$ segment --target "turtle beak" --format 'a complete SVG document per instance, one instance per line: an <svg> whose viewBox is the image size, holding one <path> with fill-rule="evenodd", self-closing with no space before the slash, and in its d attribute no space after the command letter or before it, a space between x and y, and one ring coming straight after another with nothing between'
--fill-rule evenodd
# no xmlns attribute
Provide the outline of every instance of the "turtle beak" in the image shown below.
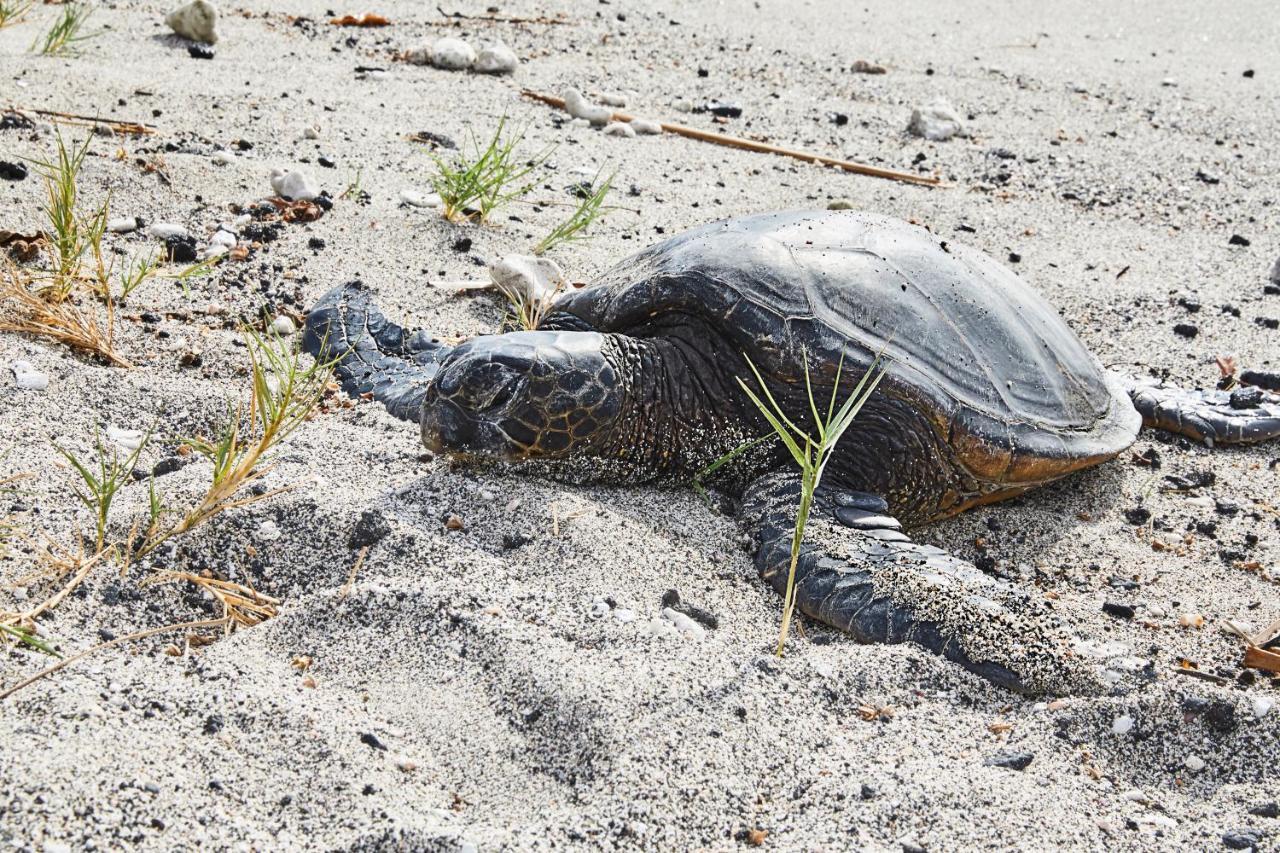
<svg viewBox="0 0 1280 853"><path fill-rule="evenodd" d="M489 457L494 454L495 449L506 445L507 441L501 430L492 422L479 419L464 411L450 400L438 400L435 404L423 409L421 420L422 441L431 452L458 455Z"/></svg>
<svg viewBox="0 0 1280 853"><path fill-rule="evenodd" d="M506 366L486 359L482 362L483 373L469 369L465 363L458 369L443 371L428 391L422 408L420 421L424 445L433 452L480 458L508 458L514 445L511 438L502 428L505 411L522 382L522 374ZM464 386L458 376L470 374L473 380L471 386ZM481 375L484 381L473 381Z"/></svg>

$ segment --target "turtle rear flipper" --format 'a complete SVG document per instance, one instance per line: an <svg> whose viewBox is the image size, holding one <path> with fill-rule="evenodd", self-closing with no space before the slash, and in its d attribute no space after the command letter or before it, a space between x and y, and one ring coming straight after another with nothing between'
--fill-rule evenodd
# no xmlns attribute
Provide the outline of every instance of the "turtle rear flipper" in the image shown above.
<svg viewBox="0 0 1280 853"><path fill-rule="evenodd" d="M1128 390L1134 406L1142 416L1144 426L1190 437L1207 445L1256 443L1280 437L1280 394L1272 393L1256 385L1242 385L1231 391L1215 390L1189 390L1149 380L1131 383ZM1245 371L1241 378L1268 378L1272 375Z"/></svg>
<svg viewBox="0 0 1280 853"><path fill-rule="evenodd" d="M422 401L441 361L450 349L421 331L413 333L387 320L372 302L369 288L357 280L338 287L325 294L307 315L303 347L319 361L335 360L335 371L345 391L352 396L372 394L394 417L417 422Z"/></svg>
<svg viewBox="0 0 1280 853"><path fill-rule="evenodd" d="M796 570L796 607L807 616L846 632L862 643L915 643L1004 688L1021 693L1062 692L1093 692L1101 686L1093 676L1069 666L1070 642L1044 604L938 548L912 542L895 519L885 514L886 503L876 496L824 488L815 497ZM756 567L778 592L785 595L799 491L798 476L775 473L756 481L747 491L739 517L757 535Z"/></svg>

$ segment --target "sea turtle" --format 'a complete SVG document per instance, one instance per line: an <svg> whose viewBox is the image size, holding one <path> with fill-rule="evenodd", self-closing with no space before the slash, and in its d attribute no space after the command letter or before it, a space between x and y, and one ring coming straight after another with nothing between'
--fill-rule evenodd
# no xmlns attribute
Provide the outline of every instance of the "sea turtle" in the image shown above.
<svg viewBox="0 0 1280 853"><path fill-rule="evenodd" d="M331 290L308 314L305 342L310 353L337 358L337 373L350 393L370 393L401 419L418 419L427 448L462 458L540 465L559 476L619 481L684 480L749 437L767 435L770 429L737 383L754 363L774 396L797 422L807 422L806 364L817 399L828 399L843 359L837 395L844 398L880 352L888 359L882 381L834 452L817 498L796 579L799 610L864 642L914 642L1012 690L1069 690L1075 683L1067 640L1045 602L935 547L914 543L903 530L1006 498L1117 456L1146 424L1211 443L1251 442L1280 436L1280 397L1257 389L1190 391L1107 373L1053 308L1013 273L985 254L887 216L849 211L773 213L720 221L680 234L622 261L597 282L563 296L537 330L480 336L451 347L385 320L359 281ZM754 454L751 477L739 491L738 517L753 538L756 567L780 592L785 586L798 488L798 475L779 447Z"/></svg>

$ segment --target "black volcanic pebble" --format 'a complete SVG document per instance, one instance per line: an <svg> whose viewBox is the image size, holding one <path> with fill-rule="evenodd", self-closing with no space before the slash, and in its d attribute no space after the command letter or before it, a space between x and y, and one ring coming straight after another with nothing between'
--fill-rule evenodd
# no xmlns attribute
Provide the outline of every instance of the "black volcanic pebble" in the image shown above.
<svg viewBox="0 0 1280 853"><path fill-rule="evenodd" d="M10 112L0 116L0 130L6 130L15 129L19 130L32 129L36 126L32 120L18 113Z"/></svg>
<svg viewBox="0 0 1280 853"><path fill-rule="evenodd" d="M1247 238L1238 234L1234 234L1229 238L1228 245L1247 247L1251 245L1251 241Z"/></svg>
<svg viewBox="0 0 1280 853"><path fill-rule="evenodd" d="M1178 323L1173 328L1174 333L1182 337L1190 339L1196 337L1199 332L1198 326L1188 323Z"/></svg>
<svg viewBox="0 0 1280 853"><path fill-rule="evenodd" d="M165 239L165 251L167 259L172 262L181 263L191 263L196 261L197 255L194 238L190 236L174 235Z"/></svg>
<svg viewBox="0 0 1280 853"><path fill-rule="evenodd" d="M374 545L392 532L392 528L384 513L379 510L374 509L364 511L354 527L349 537L348 544L350 548L357 549Z"/></svg>
<svg viewBox="0 0 1280 853"><path fill-rule="evenodd" d="M504 534L502 540L502 545L505 550L513 550L521 547L534 541L532 537L522 532Z"/></svg>
<svg viewBox="0 0 1280 853"><path fill-rule="evenodd" d="M460 253L465 253L471 250L473 243L472 238L463 236L457 239L452 245L453 250Z"/></svg>
<svg viewBox="0 0 1280 853"><path fill-rule="evenodd" d="M990 766L1001 767L1017 771L1025 770L1034 759L1034 754L1026 751L1016 752L998 752L984 760L984 766Z"/></svg>
<svg viewBox="0 0 1280 853"><path fill-rule="evenodd" d="M0 161L0 178L12 181L20 181L24 179L28 176L28 167L24 164L5 161Z"/></svg>
<svg viewBox="0 0 1280 853"><path fill-rule="evenodd" d="M172 473L180 469L191 460L191 456L184 457L175 455L175 456L166 457L158 461L153 467L151 475L157 477Z"/></svg>
<svg viewBox="0 0 1280 853"><path fill-rule="evenodd" d="M1229 831L1223 834L1222 841L1227 848L1235 850L1256 850L1263 839L1263 834L1260 830L1249 828L1244 828Z"/></svg>
<svg viewBox="0 0 1280 853"><path fill-rule="evenodd" d="M1280 804L1275 801L1269 801L1250 808L1249 812L1251 815L1273 819L1280 817Z"/></svg>
<svg viewBox="0 0 1280 853"><path fill-rule="evenodd" d="M1245 384L1273 391L1280 391L1280 372L1271 372L1252 370L1245 370L1240 373L1240 381Z"/></svg>
<svg viewBox="0 0 1280 853"><path fill-rule="evenodd" d="M360 734L359 738L360 742L376 750L383 751L387 751L387 747L373 732L365 732Z"/></svg>
<svg viewBox="0 0 1280 853"><path fill-rule="evenodd" d="M1142 506L1138 506L1124 511L1124 515L1127 521L1132 525L1139 526L1147 523L1151 518L1151 514L1149 510Z"/></svg>
<svg viewBox="0 0 1280 853"><path fill-rule="evenodd" d="M702 111L706 111L720 117L737 118L742 115L743 109L739 104L732 102L711 101L703 106Z"/></svg>
<svg viewBox="0 0 1280 853"><path fill-rule="evenodd" d="M1103 612L1115 617L1127 619L1132 619L1135 614L1135 609L1133 605L1126 604L1118 602L1108 601L1103 604L1102 608Z"/></svg>
<svg viewBox="0 0 1280 853"><path fill-rule="evenodd" d="M187 47L189 56L196 59L208 60L212 60L215 55L214 49L208 45L200 44L194 44Z"/></svg>

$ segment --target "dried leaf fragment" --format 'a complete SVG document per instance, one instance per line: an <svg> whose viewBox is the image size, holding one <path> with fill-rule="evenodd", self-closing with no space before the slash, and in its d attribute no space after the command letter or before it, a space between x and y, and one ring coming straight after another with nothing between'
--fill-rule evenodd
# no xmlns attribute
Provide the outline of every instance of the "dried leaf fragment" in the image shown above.
<svg viewBox="0 0 1280 853"><path fill-rule="evenodd" d="M371 27L381 27L390 25L391 21L384 16L372 13L367 13L359 17L349 14L339 17L330 19L330 24L338 26Z"/></svg>

